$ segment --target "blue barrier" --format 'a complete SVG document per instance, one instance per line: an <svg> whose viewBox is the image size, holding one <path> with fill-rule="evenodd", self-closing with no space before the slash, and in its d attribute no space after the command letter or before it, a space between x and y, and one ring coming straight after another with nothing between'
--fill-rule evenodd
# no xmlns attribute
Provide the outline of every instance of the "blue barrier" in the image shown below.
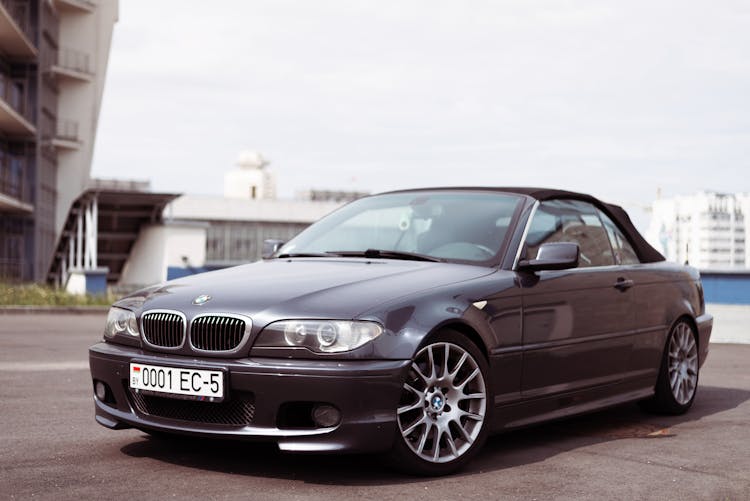
<svg viewBox="0 0 750 501"><path fill-rule="evenodd" d="M188 267L169 266L167 269L167 280L171 280L185 277L218 269L221 269L218 267L194 267L186 268Z"/></svg>
<svg viewBox="0 0 750 501"><path fill-rule="evenodd" d="M107 294L107 276L109 269L104 267L91 270L84 270L86 293L95 295Z"/></svg>
<svg viewBox="0 0 750 501"><path fill-rule="evenodd" d="M705 302L710 303L733 304L750 305L750 272L723 272L701 271L701 277L704 289Z"/></svg>

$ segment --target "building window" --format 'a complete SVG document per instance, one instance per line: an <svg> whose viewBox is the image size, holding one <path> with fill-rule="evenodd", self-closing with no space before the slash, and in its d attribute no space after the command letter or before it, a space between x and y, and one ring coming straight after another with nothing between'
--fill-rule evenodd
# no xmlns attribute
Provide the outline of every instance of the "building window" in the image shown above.
<svg viewBox="0 0 750 501"><path fill-rule="evenodd" d="M279 239L287 241L293 237L308 226L307 224L295 223L247 222L226 222L212 221L207 233L206 250L206 264L223 266L240 264L259 260L261 258L262 242L267 239Z"/></svg>

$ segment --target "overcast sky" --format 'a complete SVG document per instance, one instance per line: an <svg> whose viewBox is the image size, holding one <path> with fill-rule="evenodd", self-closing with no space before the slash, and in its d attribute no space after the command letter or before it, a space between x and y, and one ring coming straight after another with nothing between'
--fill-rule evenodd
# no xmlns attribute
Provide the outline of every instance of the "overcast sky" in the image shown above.
<svg viewBox="0 0 750 501"><path fill-rule="evenodd" d="M432 185L536 185L581 190L624 204L648 204L659 186L666 196L704 189L750 192L750 4L747 0L573 1L351 1L256 1L123 0L114 35L92 172L93 176L150 179L156 191L221 194L224 175L242 149L258 150L271 160L282 197L310 187L374 191Z"/></svg>

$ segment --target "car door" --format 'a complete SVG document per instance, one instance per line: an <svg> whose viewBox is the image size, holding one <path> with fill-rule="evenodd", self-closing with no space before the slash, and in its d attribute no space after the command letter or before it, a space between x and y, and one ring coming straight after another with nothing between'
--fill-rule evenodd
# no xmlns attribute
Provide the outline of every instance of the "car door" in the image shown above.
<svg viewBox="0 0 750 501"><path fill-rule="evenodd" d="M631 346L626 377L633 380L642 379L653 381L657 375L666 338L666 332L664 304L670 292L665 283L664 275L649 265L641 263L633 246L615 222L604 213L599 213L612 243L616 263L633 283L633 287L629 292L632 298L634 313L634 327L631 336Z"/></svg>
<svg viewBox="0 0 750 501"><path fill-rule="evenodd" d="M633 328L633 304L629 289L630 283L620 267L615 264L613 250L597 209L592 204L573 200L554 200L541 203L533 215L525 238L524 251L526 259L533 259L543 243L564 241L578 243L580 250L579 268L566 270L518 273L522 289L523 317L523 342L522 395L526 397L544 396L607 384L619 380L627 369L631 341L628 334Z"/></svg>

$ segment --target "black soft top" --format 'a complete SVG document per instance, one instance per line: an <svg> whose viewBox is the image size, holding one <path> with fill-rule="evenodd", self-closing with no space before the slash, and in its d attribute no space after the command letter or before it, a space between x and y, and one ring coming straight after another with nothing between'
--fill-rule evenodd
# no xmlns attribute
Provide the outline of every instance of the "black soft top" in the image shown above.
<svg viewBox="0 0 750 501"><path fill-rule="evenodd" d="M648 263L665 261L665 257L647 242L634 226L626 211L617 205L605 203L590 195L570 191L544 188L524 187L455 187L443 188L424 188L413 190L399 190L404 192L413 191L442 191L446 190L469 191L494 191L524 195L540 201L556 199L572 199L588 202L596 206L608 215L618 226L623 232L633 247L641 262Z"/></svg>

